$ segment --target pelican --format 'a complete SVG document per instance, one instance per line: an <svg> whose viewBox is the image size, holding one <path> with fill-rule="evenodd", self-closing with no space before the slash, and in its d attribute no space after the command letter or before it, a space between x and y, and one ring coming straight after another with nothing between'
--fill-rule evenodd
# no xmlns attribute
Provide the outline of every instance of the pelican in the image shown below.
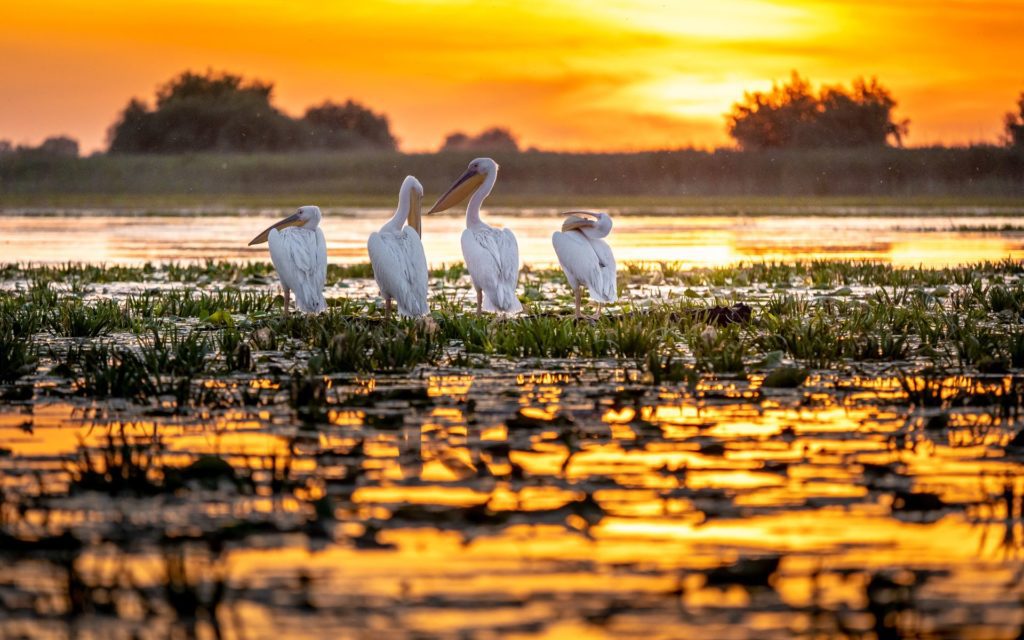
<svg viewBox="0 0 1024 640"><path fill-rule="evenodd" d="M609 235L612 227L612 220L608 214L583 211L573 211L562 214L568 217L562 225L562 230L552 234L552 243L560 264L574 293L576 318L581 316L582 289L586 285L592 299L598 302L598 315L603 303L614 303L617 299L616 266L612 250L603 239Z"/></svg>
<svg viewBox="0 0 1024 640"><path fill-rule="evenodd" d="M301 311L309 313L320 313L328 307L323 293L326 280L327 256L325 236L319 226L322 216L318 206L302 206L294 213L269 227L249 242L249 246L268 242L272 262L280 278L284 294L284 313L289 313L290 293L294 290L296 307Z"/></svg>
<svg viewBox="0 0 1024 640"><path fill-rule="evenodd" d="M405 317L425 316L429 311L427 299L428 291L428 269L421 238L422 233L421 204L424 188L414 176L407 176L400 190L398 207L389 221L369 236L367 247L375 279L386 302L385 318L391 315L392 300L397 301L398 315Z"/></svg>
<svg viewBox="0 0 1024 640"><path fill-rule="evenodd" d="M461 237L463 256L477 295L477 312L484 310L492 312L519 313L523 310L516 293L519 270L519 254L516 239L511 230L493 228L480 219L480 207L497 180L498 164L490 158L478 158L470 162L467 169L438 200L427 213L431 214L445 210L460 203L472 194L466 212L466 228Z"/></svg>

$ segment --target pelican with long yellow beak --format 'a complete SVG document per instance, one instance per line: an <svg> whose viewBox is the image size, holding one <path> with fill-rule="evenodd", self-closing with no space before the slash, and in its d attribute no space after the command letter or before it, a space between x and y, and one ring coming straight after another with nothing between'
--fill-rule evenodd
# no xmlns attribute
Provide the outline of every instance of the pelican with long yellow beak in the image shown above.
<svg viewBox="0 0 1024 640"><path fill-rule="evenodd" d="M322 216L320 208L316 206L302 206L293 214L273 224L249 242L249 246L268 242L272 262L279 276L284 294L284 313L288 314L291 292L295 292L295 305L301 312L318 313L328 308L323 292L326 281L327 255L325 236L319 226Z"/></svg>
<svg viewBox="0 0 1024 640"><path fill-rule="evenodd" d="M470 198L466 213L466 228L461 237L461 245L465 263L477 295L477 313L485 310L491 312L518 313L523 309L516 293L519 271L519 254L516 239L511 230L494 228L483 222L480 217L480 209L483 202L490 193L497 179L498 164L490 158L478 158L470 162L467 169L438 200L427 213L432 214L446 210Z"/></svg>
<svg viewBox="0 0 1024 640"><path fill-rule="evenodd" d="M617 284L616 265L611 248L604 239L611 232L612 220L608 214L583 211L571 211L563 214L567 217L560 230L552 234L552 242L556 254L575 297L575 316L581 317L582 290L584 286L589 290L591 299L598 302L598 315L603 304L617 301Z"/></svg>
<svg viewBox="0 0 1024 640"><path fill-rule="evenodd" d="M398 314L404 317L416 317L425 315L429 312L428 299L428 268L421 239L422 233L421 203L424 189L414 176L407 176L400 190L398 206L391 219L378 230L369 236L367 247L375 279L386 302L385 317L390 316L393 300L397 302Z"/></svg>

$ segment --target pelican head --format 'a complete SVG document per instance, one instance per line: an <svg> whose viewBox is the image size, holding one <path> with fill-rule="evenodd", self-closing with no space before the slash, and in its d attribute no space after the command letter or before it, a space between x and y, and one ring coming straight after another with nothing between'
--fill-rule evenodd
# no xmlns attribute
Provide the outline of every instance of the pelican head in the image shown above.
<svg viewBox="0 0 1024 640"><path fill-rule="evenodd" d="M606 213L598 213L586 211L569 211L562 214L564 216L568 216L562 226L562 231L565 232L573 230L578 230L588 237L597 239L606 237L610 233L612 226L612 218Z"/></svg>
<svg viewBox="0 0 1024 640"><path fill-rule="evenodd" d="M321 209L317 206L307 205L298 208L295 213L273 224L250 241L248 247L268 241L270 230L276 229L280 230L292 226L300 226L311 229L316 229L322 217Z"/></svg>
<svg viewBox="0 0 1024 640"><path fill-rule="evenodd" d="M492 158L477 158L470 162L467 169L438 200L426 214L432 214L446 210L462 202L474 192L489 176L497 173L499 166Z"/></svg>
<svg viewBox="0 0 1024 640"><path fill-rule="evenodd" d="M404 199L408 201L408 208L406 220L408 225L414 229L422 239L422 200L424 192L422 184L413 176L407 176L403 182L400 192L399 207L402 207Z"/></svg>

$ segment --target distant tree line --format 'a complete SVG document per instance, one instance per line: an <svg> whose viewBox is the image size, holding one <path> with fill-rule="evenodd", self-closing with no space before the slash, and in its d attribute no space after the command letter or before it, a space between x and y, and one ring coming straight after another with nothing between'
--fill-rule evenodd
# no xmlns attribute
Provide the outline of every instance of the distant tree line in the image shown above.
<svg viewBox="0 0 1024 640"><path fill-rule="evenodd" d="M109 153L257 152L268 151L377 149L397 151L397 143L387 118L350 99L342 103L328 101L308 108L301 118L292 118L272 105L273 84L244 79L237 74L185 71L158 88L154 107L132 98L108 131ZM896 102L890 91L874 79L855 78L850 87L825 85L816 92L809 81L794 71L788 83L774 84L770 91L745 93L727 115L727 131L741 150L882 148L901 145L910 121L895 117ZM521 150L515 135L509 129L495 126L473 135L458 131L447 135L439 151L514 153ZM0 156L72 157L80 155L77 141L66 136L54 136L37 146L14 146L10 141L0 140ZM1024 149L1024 93L1020 93L1015 110L1004 115L1004 143L1011 148Z"/></svg>
<svg viewBox="0 0 1024 640"><path fill-rule="evenodd" d="M387 118L351 100L341 104L329 102L308 109L302 118L292 118L271 105L273 84L245 80L239 75L209 72L202 74L186 71L159 88L153 109L138 99L132 99L108 132L110 153L175 153L205 151L286 151L312 149L346 150L365 147L395 149L397 145Z"/></svg>
<svg viewBox="0 0 1024 640"><path fill-rule="evenodd" d="M79 157L79 143L74 139L67 136L52 136L45 139L39 146L19 145L15 146L8 140L0 140L0 157L17 155L18 156L61 157Z"/></svg>
<svg viewBox="0 0 1024 640"><path fill-rule="evenodd" d="M471 136L461 132L455 132L447 136L439 151L469 151L492 152L519 152L519 145L514 135L507 129L499 127L492 127L475 136Z"/></svg>

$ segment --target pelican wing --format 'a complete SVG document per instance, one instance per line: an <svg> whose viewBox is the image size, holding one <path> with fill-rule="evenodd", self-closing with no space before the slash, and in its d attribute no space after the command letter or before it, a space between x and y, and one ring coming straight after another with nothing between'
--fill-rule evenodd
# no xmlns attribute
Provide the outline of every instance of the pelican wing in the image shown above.
<svg viewBox="0 0 1024 640"><path fill-rule="evenodd" d="M429 313L428 296L428 271L424 250L419 236L412 228L405 226L401 233L385 232L375 232L370 235L367 246L375 279L384 297L396 300L399 314L403 316L421 316Z"/></svg>
<svg viewBox="0 0 1024 640"><path fill-rule="evenodd" d="M552 243L557 257L571 287L584 286L589 290L592 299L601 302L613 302L617 299L616 282L616 267L610 247L602 240L588 238L577 230L562 232L555 232L552 236Z"/></svg>
<svg viewBox="0 0 1024 640"><path fill-rule="evenodd" d="M323 290L326 280L327 255L325 237L320 229L312 230L299 227L289 227L281 230L274 229L270 231L268 241L272 261L284 287L294 293L296 306L300 310L306 312L319 312L325 310L327 305L323 295Z"/></svg>
<svg viewBox="0 0 1024 640"><path fill-rule="evenodd" d="M484 308L490 311L501 311L515 314L523 310L516 294L516 289L519 271L519 258L518 247L514 234L508 229L497 229L486 227L465 230L462 235L462 249L467 268L475 286L482 290L484 295Z"/></svg>
<svg viewBox="0 0 1024 640"><path fill-rule="evenodd" d="M592 287L590 288L591 296L594 300L605 303L614 303L617 299L617 269L613 253L608 243L601 239L588 239L600 261L600 268L602 275L601 284L596 290Z"/></svg>

